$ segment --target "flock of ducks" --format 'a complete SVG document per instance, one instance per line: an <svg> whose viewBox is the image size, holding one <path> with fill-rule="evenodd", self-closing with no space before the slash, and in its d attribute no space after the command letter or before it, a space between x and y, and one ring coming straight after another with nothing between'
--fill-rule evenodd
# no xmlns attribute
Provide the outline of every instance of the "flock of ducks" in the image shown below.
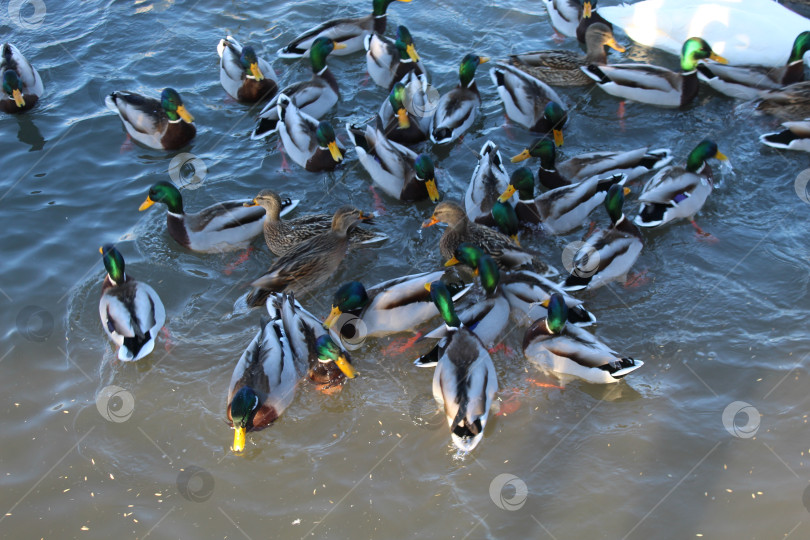
<svg viewBox="0 0 810 540"><path fill-rule="evenodd" d="M350 249L385 241L387 236L374 230L374 216L347 205L331 213L288 216L300 203L267 189L251 200L227 201L187 214L181 193L172 182L154 183L139 210L165 204L167 232L181 246L196 253L243 249L262 233L276 259L265 273L253 281L246 302L251 307L265 307L258 332L237 363L228 389L226 415L235 430L233 451L244 450L246 433L270 425L290 404L302 376L325 388L339 386L357 375L348 349L358 327L342 324L349 318L362 321L363 339L417 331L439 315L444 323L419 338L438 340L435 348L415 361L418 366L434 366L433 395L443 408L454 445L469 452L482 440L498 381L490 350L500 342L512 320L529 324L522 343L525 356L544 370L597 383L615 383L644 364L620 354L583 329L597 319L571 292L594 289L626 278L645 244L639 228L657 227L696 215L714 189L709 159L726 160L713 140L700 141L682 165L673 165L669 149L592 152L558 163L556 154L570 112L552 87L594 84L623 99L661 106L682 107L694 100L701 80L730 97L757 98L762 111L784 114L810 111L810 91L803 80L802 57L810 45L810 32L799 34L784 69L726 65L702 38L688 38L681 47L681 73L650 65L608 64L605 47L624 52L613 36L611 24L597 14L595 1L544 0L554 28L586 45L585 56L564 49L516 54L496 63L489 72L508 117L539 137L510 161L539 160L537 175L526 166L508 173L496 144L485 142L462 204L441 198L431 154L410 147L429 141L436 145L452 143L471 128L481 104L475 70L489 58L467 53L459 65L459 84L437 100L428 94L428 76L408 29L400 25L393 37L386 36L386 9L394 0L374 0L371 16L330 21L302 34L279 51L279 58L310 58L313 77L281 88L270 63L230 36L218 42L221 86L240 103L265 103L250 137L263 138L276 133L290 158L307 171L331 171L343 161L345 150L327 116L340 98L338 81L327 65L327 57L365 51L369 77L388 92L374 121L365 126L347 125L346 131L360 162L375 184L394 200L438 202L425 227L446 223L438 248L448 268L399 277L368 287L355 280L344 284L334 293L331 312L322 322L294 298L315 289L335 273ZM151 353L167 314L154 288L127 275L123 256L113 244L100 249L106 271L99 308L102 325L123 361L137 361ZM151 149L183 149L196 135L194 120L176 90L165 88L158 100L122 90L105 98L132 138ZM560 273L518 242L519 230L533 227L555 236L579 228L603 205L611 225L593 230L573 257L568 276L560 282L550 280ZM7 43L2 48L3 112L21 112L33 108L44 93L41 78L16 47ZM810 124L800 119L785 123L786 132L763 136L763 142L776 147L810 149ZM622 212L629 182L652 173L639 195L641 210L632 220Z"/></svg>

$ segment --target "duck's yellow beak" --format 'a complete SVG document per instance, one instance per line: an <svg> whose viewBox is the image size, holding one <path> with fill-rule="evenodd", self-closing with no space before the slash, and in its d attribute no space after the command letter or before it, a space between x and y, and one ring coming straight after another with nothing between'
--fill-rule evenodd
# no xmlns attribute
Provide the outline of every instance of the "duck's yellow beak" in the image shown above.
<svg viewBox="0 0 810 540"><path fill-rule="evenodd" d="M147 209L151 207L155 202L148 195L146 199L139 207L139 211L142 211Z"/></svg>
<svg viewBox="0 0 810 540"><path fill-rule="evenodd" d="M419 56L416 51L414 44L408 44L406 47L406 51L408 55L412 61L417 62L420 60Z"/></svg>
<svg viewBox="0 0 810 540"><path fill-rule="evenodd" d="M332 141L328 143L328 148L332 157L335 162L340 162L343 158L342 154L340 150L337 145L337 141Z"/></svg>
<svg viewBox="0 0 810 540"><path fill-rule="evenodd" d="M399 129L408 129L410 126L410 122L407 115L405 108L401 108L397 111L398 125Z"/></svg>
<svg viewBox="0 0 810 540"><path fill-rule="evenodd" d="M324 321L323 326L328 329L335 323L342 313L339 307L333 305L330 313L328 317Z"/></svg>
<svg viewBox="0 0 810 540"><path fill-rule="evenodd" d="M583 18L590 18L592 15L593 9L592 5L590 1L586 0L583 5Z"/></svg>
<svg viewBox="0 0 810 540"><path fill-rule="evenodd" d="M432 178L425 181L426 187L430 200L434 203L438 202L440 197L435 178Z"/></svg>
<svg viewBox="0 0 810 540"><path fill-rule="evenodd" d="M562 146L564 141L562 130L557 129L553 129L553 136L555 144L558 147Z"/></svg>
<svg viewBox="0 0 810 540"><path fill-rule="evenodd" d="M236 426L234 430L234 439L232 449L235 452L241 452L244 450L245 446L246 432L245 428Z"/></svg>
<svg viewBox="0 0 810 540"><path fill-rule="evenodd" d="M479 63L482 64L488 62L490 59L490 57L479 57Z"/></svg>
<svg viewBox="0 0 810 540"><path fill-rule="evenodd" d="M517 191L513 184L509 184L506 190L499 196L498 201L504 203L510 199L514 194Z"/></svg>
<svg viewBox="0 0 810 540"><path fill-rule="evenodd" d="M12 96L14 100L17 107L21 107L25 106L25 101L23 97L22 93L20 89L14 89L12 92Z"/></svg>
<svg viewBox="0 0 810 540"><path fill-rule="evenodd" d="M520 247L520 243L518 238L518 234L513 234L515 235L510 235L510 237L518 247Z"/></svg>
<svg viewBox="0 0 810 540"><path fill-rule="evenodd" d="M257 81L260 81L264 79L263 73L261 71L259 67L257 62L255 62L250 64L249 68L252 75Z"/></svg>
<svg viewBox="0 0 810 540"><path fill-rule="evenodd" d="M540 302L540 304L541 306L547 308L550 302L550 297Z"/></svg>
<svg viewBox="0 0 810 540"><path fill-rule="evenodd" d="M714 157L719 160L723 161L728 160L728 157L720 152L721 151L717 151L716 155Z"/></svg>
<svg viewBox="0 0 810 540"><path fill-rule="evenodd" d="M103 253L103 247L99 247L99 253L103 255L104 251Z"/></svg>
<svg viewBox="0 0 810 540"><path fill-rule="evenodd" d="M429 282L427 283L425 283L424 287L429 293L431 289L431 283Z"/></svg>
<svg viewBox="0 0 810 540"><path fill-rule="evenodd" d="M449 259L449 260L445 262L444 266L447 267L453 266L458 264L461 262L454 256Z"/></svg>
<svg viewBox="0 0 810 540"><path fill-rule="evenodd" d="M333 42L334 48L333 46L334 50L337 50L346 48L347 46L346 44L339 42L335 41Z"/></svg>
<svg viewBox="0 0 810 540"><path fill-rule="evenodd" d="M193 123L194 118L187 110L184 105L180 105L177 109L177 113L185 122L189 123Z"/></svg>
<svg viewBox="0 0 810 540"><path fill-rule="evenodd" d="M624 187L623 190L623 195L626 196L630 194L631 193L631 189L627 187Z"/></svg>
<svg viewBox="0 0 810 540"><path fill-rule="evenodd" d="M341 354L335 362L338 367L341 371L347 378L352 379L356 377L357 373L356 371L349 361L345 354Z"/></svg>
<svg viewBox="0 0 810 540"><path fill-rule="evenodd" d="M432 216L430 220L423 222L422 226L420 227L425 228L435 225L441 221L434 216L436 215Z"/></svg>
<svg viewBox="0 0 810 540"><path fill-rule="evenodd" d="M258 201L257 203L256 199L251 200L253 201L243 203L243 206L246 207L251 207L258 206Z"/></svg>
<svg viewBox="0 0 810 540"><path fill-rule="evenodd" d="M711 59L722 64L727 64L728 60L723 57L712 52L709 57Z"/></svg>
<svg viewBox="0 0 810 540"><path fill-rule="evenodd" d="M611 38L610 40L605 43L605 45L609 46L611 48L619 52L625 52L626 48L620 45L616 42L615 38Z"/></svg>
<svg viewBox="0 0 810 540"><path fill-rule="evenodd" d="M524 149L521 153L511 158L511 162L513 163L517 163L525 160L531 157L531 155L529 149Z"/></svg>

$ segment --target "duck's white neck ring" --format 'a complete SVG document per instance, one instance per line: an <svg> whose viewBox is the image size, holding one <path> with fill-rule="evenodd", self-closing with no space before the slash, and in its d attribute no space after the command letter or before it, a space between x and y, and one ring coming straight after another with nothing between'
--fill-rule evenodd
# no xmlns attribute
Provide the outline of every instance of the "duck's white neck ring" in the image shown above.
<svg viewBox="0 0 810 540"><path fill-rule="evenodd" d="M621 224L626 218L625 214L622 213L619 219L615 222L615 226L617 226Z"/></svg>
<svg viewBox="0 0 810 540"><path fill-rule="evenodd" d="M328 65L321 69L321 70L316 73L316 75L320 76L328 70Z"/></svg>
<svg viewBox="0 0 810 540"><path fill-rule="evenodd" d="M174 212L169 211L166 213L171 216L176 218L181 219L184 217L183 214L174 213Z"/></svg>
<svg viewBox="0 0 810 540"><path fill-rule="evenodd" d="M170 125L171 124L175 124L179 123L183 121L182 118L179 118L175 120L169 120Z"/></svg>

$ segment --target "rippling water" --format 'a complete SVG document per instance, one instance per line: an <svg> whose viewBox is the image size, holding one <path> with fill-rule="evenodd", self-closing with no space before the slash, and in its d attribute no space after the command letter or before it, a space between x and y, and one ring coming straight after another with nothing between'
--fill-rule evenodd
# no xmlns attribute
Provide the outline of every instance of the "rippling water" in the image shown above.
<svg viewBox="0 0 810 540"><path fill-rule="evenodd" d="M595 334L647 364L628 381L608 388L554 379L537 371L518 354L522 331L515 332L495 358L500 382L497 409L481 445L464 460L454 454L445 427L431 415L430 371L411 367L416 351L397 352L407 336L370 343L355 358L362 376L328 397L304 385L278 424L248 437L247 452L238 458L228 451L232 435L224 422L225 395L233 366L256 331L258 315L234 309L247 284L272 261L258 239L251 254L198 255L180 250L167 235L163 211L136 212L150 184L168 178L169 154L127 144L120 121L103 107L103 95L120 88L156 95L167 85L179 90L197 121L198 134L189 151L205 161L209 173L200 189L184 191L187 209L197 209L219 200L248 197L269 186L300 199L305 211L327 211L345 202L387 211L377 222L392 238L381 248L358 250L307 305L323 316L334 287L350 278L370 283L439 265L438 230L418 228L431 211L430 203L406 205L374 193L353 152L336 174L310 174L292 164L284 171L277 143L248 140L256 111L229 100L218 82L216 40L229 33L270 56L297 33L327 18L366 14L369 2L57 1L45 0L46 13L38 19L29 5L22 21L3 17L0 29L40 70L47 92L34 112L0 118L4 172L0 185L3 218L0 355L3 447L0 456L0 529L4 538L404 538L773 538L810 536L807 418L808 206L794 192L794 178L809 165L807 154L775 152L756 140L776 122L702 87L697 105L680 112L628 104L624 118L618 119L618 101L600 91L562 90L573 110L566 134L565 157L594 149L671 147L679 163L703 137L712 137L732 160L733 170L716 168L718 187L697 219L718 242L699 242L690 224L680 223L645 234L646 246L635 268L646 278L635 289L613 285L583 296L599 319ZM555 43L540 2L457 3L419 0L390 6L389 26L407 24L436 87L443 91L456 84L458 60L469 51L498 58L510 52L576 45ZM134 365L112 365L113 354L98 320L97 306L103 272L97 249L104 242L118 242L132 276L152 284L166 304L169 338L161 337L153 355ZM476 76L484 101L481 118L460 144L434 149L443 194L460 200L474 167L475 152L490 138L510 157L532 141L529 132L506 122L485 64ZM365 59L361 55L329 59L343 96L332 119L337 126L369 120L386 94L365 79ZM563 237L525 236L526 243L559 267L562 248L585 230ZM677 67L676 58L630 44L626 59ZM283 83L309 77L308 62L272 62ZM757 433L724 429L723 416L746 406L736 417L738 429L750 411ZM97 408L97 395L109 396L108 407Z"/></svg>

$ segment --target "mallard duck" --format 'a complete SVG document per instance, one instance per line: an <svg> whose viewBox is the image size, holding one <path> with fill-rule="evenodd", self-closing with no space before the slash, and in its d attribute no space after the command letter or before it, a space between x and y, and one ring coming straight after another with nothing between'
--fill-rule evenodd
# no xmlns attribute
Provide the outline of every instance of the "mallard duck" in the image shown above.
<svg viewBox="0 0 810 540"><path fill-rule="evenodd" d="M786 65L778 68L771 68L755 65L727 65L704 62L699 63L697 67L699 79L705 82L717 91L732 97L748 100L756 99L763 90L776 90L793 83L804 81L804 64L803 57L806 52L810 51L810 31L805 31L798 35L794 43Z"/></svg>
<svg viewBox="0 0 810 540"><path fill-rule="evenodd" d="M264 304L270 292L297 292L302 293L308 291L325 281L334 274L345 256L349 246L348 229L365 217L362 212L350 206L343 206L335 212L330 230L312 237L296 245L282 256L276 259L265 274L251 283L253 288L246 300L250 308Z"/></svg>
<svg viewBox="0 0 810 540"><path fill-rule="evenodd" d="M562 101L559 95L545 83L512 66L502 64L491 69L490 74L509 118L531 131L542 133L552 132L555 143L560 147L563 143L563 135L562 130L568 119L566 110L562 106Z"/></svg>
<svg viewBox="0 0 810 540"><path fill-rule="evenodd" d="M701 60L709 58L721 63L727 63L726 59L715 54L707 42L700 38L688 38L683 45L680 64L682 72L678 73L662 67L645 64L614 64L602 66L591 65L581 68L585 74L592 78L603 90L614 96L652 105L668 107L682 107L691 103L698 94L697 64Z"/></svg>
<svg viewBox="0 0 810 540"><path fill-rule="evenodd" d="M605 45L619 52L624 52L625 48L617 43L610 29L604 24L598 23L592 25L587 29L585 41L586 45L586 55L582 56L576 52L565 50L546 50L510 55L508 61L511 66L518 69L531 76L553 86L582 86L594 83L592 79L583 73L580 68L591 64L598 65L605 65L607 61Z"/></svg>
<svg viewBox="0 0 810 540"><path fill-rule="evenodd" d="M194 118L186 109L177 91L171 88L167 88L162 91L160 101L127 91L112 92L105 100L106 106L119 115L128 134L139 143L154 149L175 150L185 147L196 136L196 129L193 124Z"/></svg>
<svg viewBox="0 0 810 540"><path fill-rule="evenodd" d="M617 382L643 365L642 361L627 357L623 357L595 338L592 334L573 325L566 325L568 307L560 294L554 293L547 302L547 316L534 322L526 332L523 342L523 351L528 360L544 370L564 375L572 375L593 383L610 383Z"/></svg>
<svg viewBox="0 0 810 540"><path fill-rule="evenodd" d="M105 245L99 249L107 274L103 282L101 298L99 304L99 313L103 328L109 337L118 347L117 358L122 361L135 361L143 358L153 351L157 336L165 322L165 309L161 300L152 287L129 277L125 272L125 262L119 251L113 245Z"/></svg>
<svg viewBox="0 0 810 540"><path fill-rule="evenodd" d="M282 200L280 196L271 190L263 190L251 201L243 204L252 207L260 206L266 213L263 228L265 241L271 252L278 256L283 256L291 249L302 242L320 234L328 232L332 229L333 215L325 213L310 214L286 220L280 220L281 216L287 213L285 205L288 200ZM388 239L387 235L362 228L358 226L354 226L349 229L348 235L350 247L355 247L359 245L376 243ZM366 221L371 222L370 216Z"/></svg>
<svg viewBox="0 0 810 540"><path fill-rule="evenodd" d="M530 169L523 167L513 172L508 186L498 200L502 202L511 199L517 191L519 198L515 210L520 220L527 223L542 223L543 228L551 234L559 235L566 233L583 224L591 212L605 200L608 190L614 185L624 186L626 179L626 175L594 176L574 185L564 186L547 191L536 197L534 195L534 178Z"/></svg>
<svg viewBox="0 0 810 540"><path fill-rule="evenodd" d="M439 196L433 162L428 154L417 154L408 148L388 139L377 124L377 128L367 125L364 131L356 127L347 126L347 131L357 153L360 162L372 178L372 180L390 196L403 201L416 201L428 198L433 202L438 202Z"/></svg>
<svg viewBox="0 0 810 540"><path fill-rule="evenodd" d="M587 43L587 30L594 25L598 24L605 25L611 33L614 27L597 12L597 0L584 0L581 15L576 31L576 37L579 42L585 44Z"/></svg>
<svg viewBox="0 0 810 540"><path fill-rule="evenodd" d="M806 81L792 84L778 90L763 91L760 95L761 98L756 108L757 110L774 116L784 121L796 121L810 116L810 81Z"/></svg>
<svg viewBox="0 0 810 540"><path fill-rule="evenodd" d="M670 149L663 148L648 151L648 146L628 151L600 151L581 154L560 163L556 163L556 145L546 139L536 139L531 146L512 158L512 163L518 163L530 157L540 158L540 167L538 171L538 182L548 190L577 183L593 176L625 175L628 182L648 172L660 169L669 163L672 158Z"/></svg>
<svg viewBox="0 0 810 540"><path fill-rule="evenodd" d="M575 37L582 13L582 4L577 0L542 0L545 6L549 16L551 24L556 31L564 36Z"/></svg>
<svg viewBox="0 0 810 540"><path fill-rule="evenodd" d="M496 200L492 206L490 213L495 226L500 232L509 237L520 247L519 236L519 231L520 221L514 207L509 203Z"/></svg>
<svg viewBox="0 0 810 540"><path fill-rule="evenodd" d="M254 237L261 233L265 214L262 208L248 208L244 206L245 200L225 201L208 207L194 214L185 214L182 197L174 183L160 180L151 187L145 200L139 207L139 212L148 209L155 203L164 203L167 207L167 228L170 235L181 245L193 251L204 252L216 252L240 249L246 247ZM284 215L296 207L300 201L285 199L281 215Z"/></svg>
<svg viewBox="0 0 810 540"><path fill-rule="evenodd" d="M391 40L379 33L374 33L366 36L364 43L366 51L367 67L370 77L377 85L390 90L395 82L400 82L408 73L413 72L417 75L426 74L425 68L416 51L412 36L405 26L398 26L396 40Z"/></svg>
<svg viewBox="0 0 810 540"><path fill-rule="evenodd" d="M437 90L429 84L425 74L418 75L414 72L410 72L400 81L405 88L405 98L400 100L404 105L409 123L417 123L419 132L423 134L429 134L432 118L440 98ZM378 115L384 126L388 126L386 132L397 140L396 135L389 134L391 126L399 127L399 121L402 114L398 110L399 105L396 101L391 99L391 93L382 103Z"/></svg>
<svg viewBox="0 0 810 540"><path fill-rule="evenodd" d="M390 141L405 145L413 145L427 140L429 136L428 131L423 129L423 122L408 110L405 104L407 97L407 88L402 82L395 83L386 100L390 106L381 106L380 111L388 116L379 116L377 122L385 135Z"/></svg>
<svg viewBox="0 0 810 540"><path fill-rule="evenodd" d="M338 142L332 125L327 121L319 122L314 118L303 112L293 104L291 99L282 93L277 100L278 114L279 119L277 129L284 148L293 160L308 171L317 172L334 170L343 160L342 147Z"/></svg>
<svg viewBox="0 0 810 540"><path fill-rule="evenodd" d="M780 132L768 133L760 136L760 141L764 144L773 148L794 150L810 152L810 119L806 119L801 121L787 122L782 123L784 130Z"/></svg>
<svg viewBox="0 0 810 540"><path fill-rule="evenodd" d="M232 98L242 102L253 103L271 98L277 93L278 87L277 76L269 63L256 55L255 50L250 46L242 47L236 39L230 35L218 42L217 51L221 59L220 64L220 81L223 87Z"/></svg>
<svg viewBox="0 0 810 540"><path fill-rule="evenodd" d="M430 131L431 141L437 144L449 143L463 135L471 126L475 118L481 103L481 98L474 77L478 64L487 62L490 58L467 54L461 62L459 70L459 85L440 98L432 117Z"/></svg>
<svg viewBox="0 0 810 540"><path fill-rule="evenodd" d="M719 152L717 145L713 141L704 140L688 155L686 167L678 166L670 166L660 171L646 183L639 197L642 206L634 221L636 225L644 227L656 227L679 218L691 218L701 209L713 189L712 172L706 161L711 158L726 160L726 156Z"/></svg>
<svg viewBox="0 0 810 540"><path fill-rule="evenodd" d="M251 139L262 139L277 131L279 118L278 113L278 96L284 95L291 99L292 103L303 112L316 119L320 119L338 103L340 93L337 81L326 63L327 56L335 50L346 46L326 38L317 38L309 51L313 75L309 81L301 81L287 86L266 105L259 114L258 124L251 134Z"/></svg>
<svg viewBox="0 0 810 540"><path fill-rule="evenodd" d="M480 151L478 161L465 194L465 206L467 218L475 222L490 226L495 225L491 210L498 197L506 188L509 182L509 177L503 165L501 156L497 146L492 141L486 141Z"/></svg>
<svg viewBox="0 0 810 540"><path fill-rule="evenodd" d="M246 432L260 430L277 420L293 400L299 376L290 346L280 316L274 318L262 317L258 332L240 358L231 377L227 398L226 414L228 422L234 429L233 452L242 452L245 447Z"/></svg>
<svg viewBox="0 0 810 540"><path fill-rule="evenodd" d="M278 51L278 56L282 58L301 58L310 50L314 42L321 37L330 39L342 45L341 50L337 55L346 55L363 50L364 38L373 32L380 34L385 34L387 18L386 12L388 7L394 0L373 0L373 13L367 16L356 18L343 18L327 21L301 34L287 45ZM412 0L397 0L401 2L409 2Z"/></svg>
<svg viewBox="0 0 810 540"><path fill-rule="evenodd" d="M608 214L612 223L609 228L594 231L573 256L571 273L565 281L563 288L567 292L585 289L594 289L616 280L623 280L637 259L643 246L643 242L639 229L626 218L622 210L624 196L630 189L615 185L610 188L604 202Z"/></svg>
<svg viewBox="0 0 810 540"><path fill-rule="evenodd" d="M17 113L32 109L44 92L44 88L41 77L38 73L15 46L6 42L2 47L2 57L0 61L0 73L2 73L2 84L3 96L0 100L0 110L7 113Z"/></svg>

